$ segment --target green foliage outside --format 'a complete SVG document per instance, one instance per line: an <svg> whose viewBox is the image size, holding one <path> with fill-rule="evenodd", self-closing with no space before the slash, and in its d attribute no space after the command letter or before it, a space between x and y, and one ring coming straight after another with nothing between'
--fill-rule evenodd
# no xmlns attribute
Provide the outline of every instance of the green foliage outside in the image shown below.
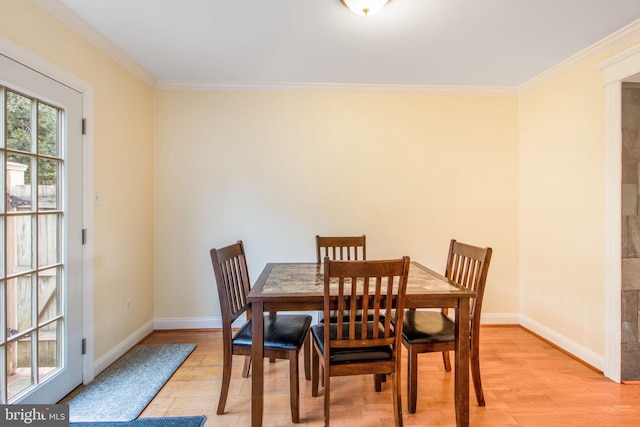
<svg viewBox="0 0 640 427"><path fill-rule="evenodd" d="M11 154L7 156L8 161L23 164L28 167L25 178L25 184L31 184L33 180L31 166L35 151L40 155L58 157L58 126L59 114L58 109L42 103L36 102L31 99L7 90L6 99L6 148L22 152L26 155ZM45 159L39 159L38 166L38 185L57 185L57 161ZM38 147L32 147L33 123L32 108L37 108L36 143Z"/></svg>

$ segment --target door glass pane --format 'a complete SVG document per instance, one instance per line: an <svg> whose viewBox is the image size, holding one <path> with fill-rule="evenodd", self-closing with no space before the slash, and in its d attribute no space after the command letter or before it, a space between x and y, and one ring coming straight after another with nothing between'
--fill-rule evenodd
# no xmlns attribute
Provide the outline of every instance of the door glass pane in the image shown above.
<svg viewBox="0 0 640 427"><path fill-rule="evenodd" d="M7 205L9 201L8 196L8 192L5 191L5 195L2 202L0 204L0 214L4 213L6 209L9 209L5 206ZM6 188L4 185L4 176L5 178L4 168L0 168L0 181L0 188ZM5 163L5 158L4 151L0 151L0 165L4 165ZM0 122L2 122L1 119ZM2 139L1 137L0 140Z"/></svg>
<svg viewBox="0 0 640 427"><path fill-rule="evenodd" d="M50 214L46 215L38 215L38 265L39 267L57 264L61 262L60 245L61 236L60 236L62 216L61 214Z"/></svg>
<svg viewBox="0 0 640 427"><path fill-rule="evenodd" d="M5 316L0 316L0 373L8 373L7 354L7 347L6 342L8 338L7 334L7 330L5 322ZM0 390L0 402L3 403L6 401L7 379L8 375L0 375L0 386L2 387ZM4 301L5 291L5 281L0 278L0 307L5 307Z"/></svg>
<svg viewBox="0 0 640 427"><path fill-rule="evenodd" d="M6 126L6 147L9 149L31 152L32 142L32 100L16 93L7 90L6 103L6 113L8 126Z"/></svg>
<svg viewBox="0 0 640 427"><path fill-rule="evenodd" d="M55 210L59 209L58 196L58 187L59 181L58 177L59 165L59 161L47 159L38 159L38 210Z"/></svg>
<svg viewBox="0 0 640 427"><path fill-rule="evenodd" d="M58 127L59 114L58 109L42 103L38 103L38 154L48 156L57 157L59 152Z"/></svg>
<svg viewBox="0 0 640 427"><path fill-rule="evenodd" d="M0 216L0 242L4 242L5 232L5 228L4 226L5 220L4 216ZM5 270L5 257L0 255L0 280L5 277L6 273ZM2 296L4 292L0 292L0 299ZM1 248L5 251L4 244L0 248ZM2 316L0 316L0 322L2 322ZM4 305L0 305L0 307L4 307ZM0 288L0 291L2 291L2 288Z"/></svg>
<svg viewBox="0 0 640 427"><path fill-rule="evenodd" d="M32 364L32 333L17 340L9 342L7 345L7 393L8 399L11 399L21 392L33 385Z"/></svg>
<svg viewBox="0 0 640 427"><path fill-rule="evenodd" d="M12 336L25 331L35 326L32 314L32 305L35 300L33 285L33 275L24 275L6 281L6 304L7 310L6 314L7 330L8 334Z"/></svg>
<svg viewBox="0 0 640 427"><path fill-rule="evenodd" d="M59 300L60 290L60 268L52 268L40 272L38 276L38 323L41 324L45 323L56 317L60 314Z"/></svg>
<svg viewBox="0 0 640 427"><path fill-rule="evenodd" d="M5 316L0 316L0 344L6 343L7 337L7 333L8 331L5 322ZM5 281L0 278L0 307L5 307L4 300L5 302ZM4 353L4 346L0 351L0 358Z"/></svg>
<svg viewBox="0 0 640 427"><path fill-rule="evenodd" d="M5 219L7 223L6 232L6 246L7 274L10 275L19 273L33 269L34 265L33 242L33 233L35 230L35 215L21 215L19 216L9 216Z"/></svg>
<svg viewBox="0 0 640 427"><path fill-rule="evenodd" d="M61 320L57 320L39 329L38 336L38 378L41 380L48 375L56 370L54 369L61 367L60 362L60 346Z"/></svg>
<svg viewBox="0 0 640 427"><path fill-rule="evenodd" d="M31 174L33 169L32 164L35 157L8 153L7 156L7 169L6 173L7 179L6 187L7 201L7 212L18 212L31 210L32 204L32 188L31 190L32 176Z"/></svg>

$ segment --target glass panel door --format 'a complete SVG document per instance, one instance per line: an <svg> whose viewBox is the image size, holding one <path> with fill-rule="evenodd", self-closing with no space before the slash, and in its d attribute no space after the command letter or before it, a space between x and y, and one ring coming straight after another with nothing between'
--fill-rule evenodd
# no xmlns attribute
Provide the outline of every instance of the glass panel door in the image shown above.
<svg viewBox="0 0 640 427"><path fill-rule="evenodd" d="M71 114L81 114L82 95L0 55L0 61L8 61L11 67L3 68L0 77L0 110L2 114L0 149L0 182L5 192L4 202L0 204L0 238L2 250L0 263L0 403L32 402L37 403L53 403L82 381L82 357L79 350L82 331L81 280L81 244L81 131L71 129ZM22 73L11 82L12 67L22 68ZM55 87L53 91L47 90L46 85ZM34 82L24 78L30 74ZM74 228L77 235L69 234ZM80 128L79 118L75 125Z"/></svg>

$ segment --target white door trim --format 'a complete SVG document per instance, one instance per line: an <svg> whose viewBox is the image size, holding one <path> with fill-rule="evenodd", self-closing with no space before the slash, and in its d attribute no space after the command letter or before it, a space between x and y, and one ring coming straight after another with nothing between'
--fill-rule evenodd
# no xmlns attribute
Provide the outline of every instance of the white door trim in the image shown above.
<svg viewBox="0 0 640 427"><path fill-rule="evenodd" d="M622 141L621 122L622 118L621 95L622 83L640 72L640 45L636 45L597 65L597 68L603 71L606 100L606 146L605 221L605 328L607 332L605 339L605 358L604 375L617 382L621 382L621 322L622 318L621 305L621 183L622 167L621 163Z"/></svg>
<svg viewBox="0 0 640 427"><path fill-rule="evenodd" d="M93 269L93 261L94 207L93 203L94 197L94 136L93 132L94 114L94 89L92 85L8 39L0 36L0 51L6 56L55 80L78 91L83 94L83 115L87 123L86 132L83 138L83 228L87 230L87 238L83 250L83 335L86 340L86 351L83 361L83 383L86 384L94 378L94 354L93 347L94 339L93 314L94 310L93 297L94 292Z"/></svg>

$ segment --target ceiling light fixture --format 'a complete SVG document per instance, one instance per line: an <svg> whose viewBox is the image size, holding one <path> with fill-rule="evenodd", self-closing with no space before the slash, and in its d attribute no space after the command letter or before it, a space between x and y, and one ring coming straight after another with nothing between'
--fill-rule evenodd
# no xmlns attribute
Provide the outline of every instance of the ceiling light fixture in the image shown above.
<svg viewBox="0 0 640 427"><path fill-rule="evenodd" d="M360 15L365 16L373 15L382 9L390 0L340 0L345 6L353 12Z"/></svg>

